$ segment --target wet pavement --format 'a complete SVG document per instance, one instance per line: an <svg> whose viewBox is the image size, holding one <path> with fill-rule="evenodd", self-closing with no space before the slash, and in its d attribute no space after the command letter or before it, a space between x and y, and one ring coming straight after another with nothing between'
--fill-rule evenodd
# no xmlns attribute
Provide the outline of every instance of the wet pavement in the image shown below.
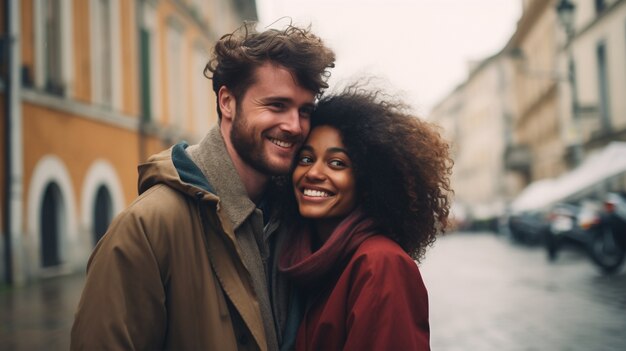
<svg viewBox="0 0 626 351"><path fill-rule="evenodd" d="M44 279L36 283L14 288L3 288L0 292L0 350L69 350L69 334L73 321L74 311L81 294L84 279L84 275L74 275L61 277Z"/></svg>
<svg viewBox="0 0 626 351"><path fill-rule="evenodd" d="M490 350L603 351L626 350L626 268L614 276L602 276L582 253L565 249L554 264L548 263L545 251L539 247L532 248L513 245L506 239L488 233L478 234L462 234L456 233L438 240L425 259L421 269L425 283L429 291L432 349L448 351L463 350Z"/></svg>
<svg viewBox="0 0 626 351"><path fill-rule="evenodd" d="M428 253L421 269L430 296L431 344L434 351L454 351L458 350L501 351L535 350L558 351L583 351L626 350L626 269L614 276L603 277L584 256L576 252L565 250L554 264L548 263L543 249L514 246L507 240L489 233L475 234L455 233L438 240ZM0 350L67 350L74 311L82 290L83 276L76 275L49 279L23 287L0 290Z"/></svg>

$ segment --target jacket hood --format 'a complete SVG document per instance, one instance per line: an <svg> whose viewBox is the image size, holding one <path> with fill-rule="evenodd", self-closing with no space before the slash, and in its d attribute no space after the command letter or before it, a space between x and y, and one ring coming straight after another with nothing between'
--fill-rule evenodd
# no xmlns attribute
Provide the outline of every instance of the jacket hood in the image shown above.
<svg viewBox="0 0 626 351"><path fill-rule="evenodd" d="M170 148L152 156L144 163L139 165L138 170L139 173L138 186L139 195L143 193L152 187L158 184L163 184L167 186L197 199L218 201L218 199L213 188L196 165L187 154L185 150L189 145L183 142L175 145Z"/></svg>

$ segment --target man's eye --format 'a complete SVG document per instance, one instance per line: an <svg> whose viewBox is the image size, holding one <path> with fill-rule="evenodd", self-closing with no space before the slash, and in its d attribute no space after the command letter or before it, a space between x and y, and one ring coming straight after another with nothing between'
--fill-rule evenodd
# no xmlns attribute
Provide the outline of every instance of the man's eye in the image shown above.
<svg viewBox="0 0 626 351"><path fill-rule="evenodd" d="M275 109L283 109L285 108L285 104L281 102L273 102L269 104L269 106Z"/></svg>
<svg viewBox="0 0 626 351"><path fill-rule="evenodd" d="M313 112L313 108L308 108L308 107L306 108L301 108L299 111L299 112L301 116L310 117Z"/></svg>

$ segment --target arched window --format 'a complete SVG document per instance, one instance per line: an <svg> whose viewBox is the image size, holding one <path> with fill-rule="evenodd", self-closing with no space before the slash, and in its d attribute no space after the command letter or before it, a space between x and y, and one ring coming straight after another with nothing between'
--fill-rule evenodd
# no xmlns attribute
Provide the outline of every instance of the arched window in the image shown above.
<svg viewBox="0 0 626 351"><path fill-rule="evenodd" d="M94 245L98 243L98 242L106 232L112 219L113 211L112 199L109 191L106 186L102 185L98 188L93 208L93 223Z"/></svg>
<svg viewBox="0 0 626 351"><path fill-rule="evenodd" d="M64 205L63 200L59 186L55 182L50 182L45 189L43 200L41 205L40 218L41 252L41 261L43 267L51 267L61 264L60 245L60 237L63 225L64 217Z"/></svg>

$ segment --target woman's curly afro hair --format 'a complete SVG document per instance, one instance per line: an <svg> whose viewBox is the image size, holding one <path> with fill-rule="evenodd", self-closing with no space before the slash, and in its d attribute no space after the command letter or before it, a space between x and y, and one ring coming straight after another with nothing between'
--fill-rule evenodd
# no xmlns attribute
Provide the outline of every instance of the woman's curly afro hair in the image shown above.
<svg viewBox="0 0 626 351"><path fill-rule="evenodd" d="M321 99L311 118L311 129L321 125L331 126L339 131L352 162L360 204L365 212L377 222L384 234L396 241L414 259L421 260L427 247L433 243L438 233L443 233L447 225L451 193L450 182L452 163L449 154L449 146L443 139L435 126L410 114L406 105L392 100L379 91L370 91L354 84L338 94L329 95Z"/></svg>

